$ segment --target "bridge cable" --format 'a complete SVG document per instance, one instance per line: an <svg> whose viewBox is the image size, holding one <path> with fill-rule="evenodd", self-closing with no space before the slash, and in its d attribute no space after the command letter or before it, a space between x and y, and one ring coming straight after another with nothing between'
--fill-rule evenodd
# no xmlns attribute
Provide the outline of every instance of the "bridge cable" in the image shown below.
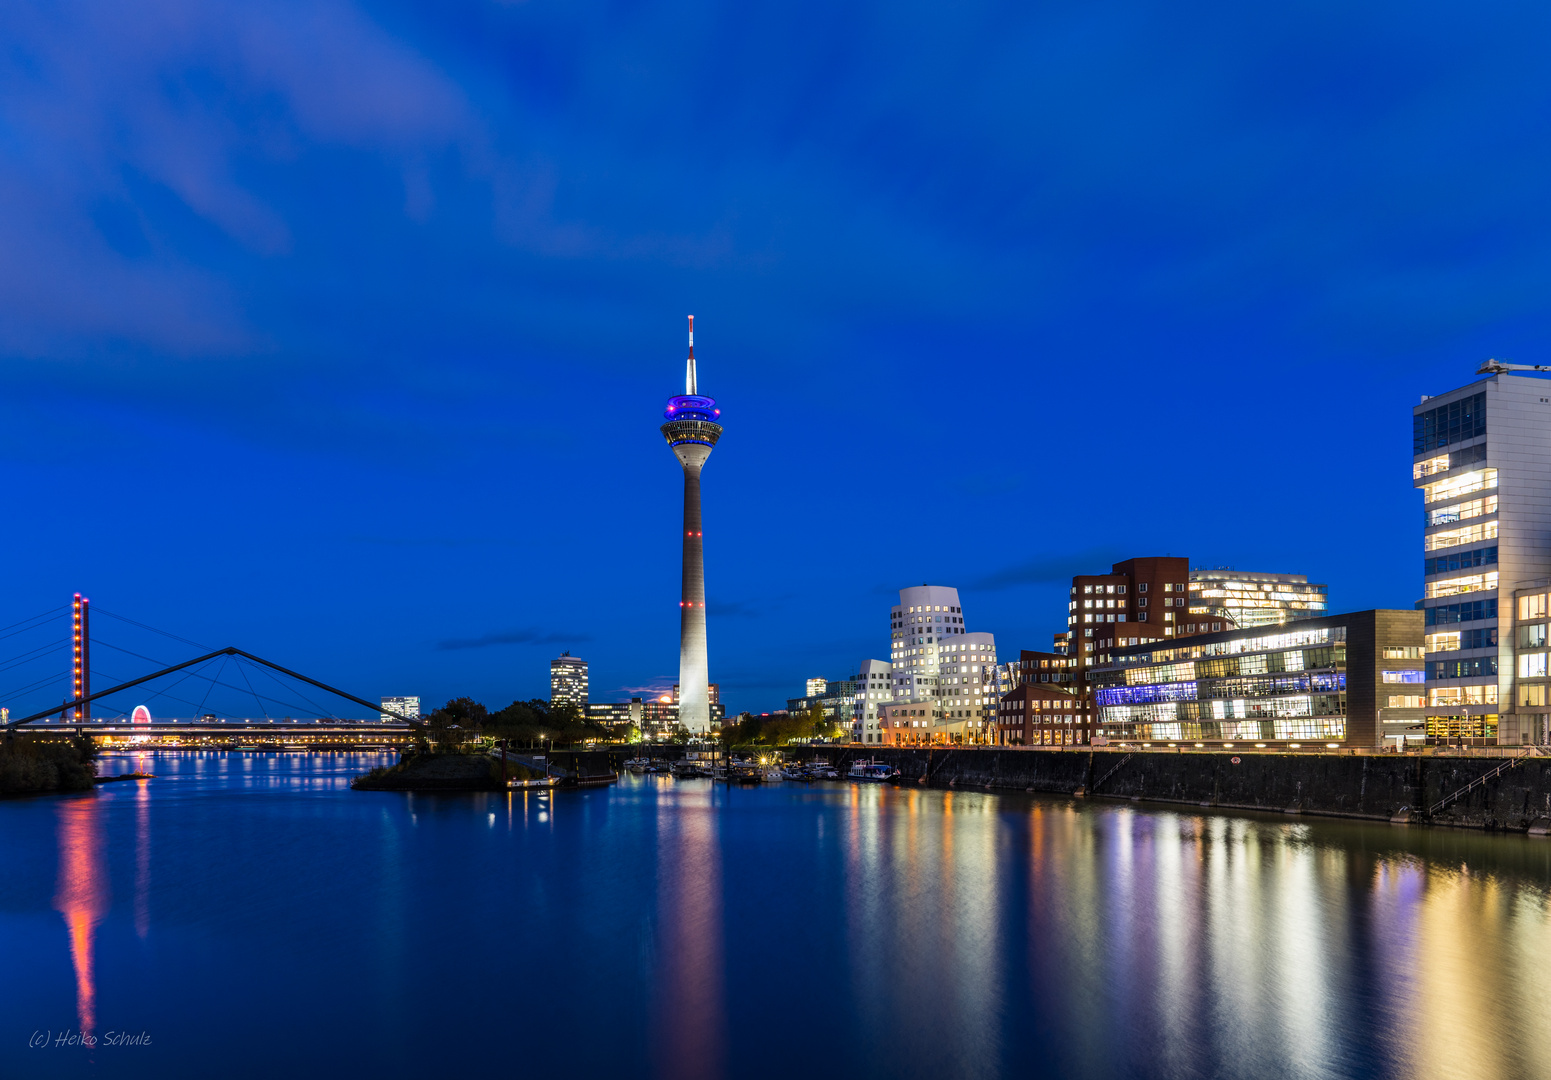
<svg viewBox="0 0 1551 1080"><path fill-rule="evenodd" d="M37 625L27 626L23 624L36 624L41 625L40 621L70 610L70 606L66 605L0 629L0 639L15 635L7 631L13 631L17 633L25 632L26 629L36 629Z"/></svg>
<svg viewBox="0 0 1551 1080"><path fill-rule="evenodd" d="M160 694L153 694L152 698L163 696L167 697L169 700L188 705L192 707L196 707L196 703L165 692ZM239 719L235 714L229 713L225 713L220 710L213 710L218 715L223 715L230 719ZM98 671L94 671L95 674L101 674L111 680L118 678L107 673ZM105 697L97 700L105 702ZM126 715L121 712L120 716Z"/></svg>
<svg viewBox="0 0 1551 1080"><path fill-rule="evenodd" d="M267 720L272 720L259 696L253 688L246 672L246 666L239 658L236 666L248 687L249 692L260 706L261 711Z"/></svg>
<svg viewBox="0 0 1551 1080"><path fill-rule="evenodd" d="M168 666L164 661L149 657L115 645L103 640L93 638L93 644L98 645L121 652L134 657L163 667Z"/></svg>
<svg viewBox="0 0 1551 1080"><path fill-rule="evenodd" d="M289 689L297 693L303 702L307 703L320 718L326 718L339 719L338 715L330 710L318 705L294 687L289 687L268 669L260 667L259 670L273 681L284 689Z"/></svg>
<svg viewBox="0 0 1551 1080"><path fill-rule="evenodd" d="M237 687L232 684L218 682L226 664L234 658L228 655L222 657L222 663L214 676L200 674L198 669L190 673L189 677L196 677L208 679L212 685L206 690L205 697L197 707L202 711L209 695L216 686L240 692L242 688ZM168 666L162 661L142 655L106 642L99 642L108 647L146 661L164 666ZM179 698L173 697L169 694L163 694L159 696L167 696L172 700L185 704L195 705L195 703ZM231 718L237 718L235 713L224 712L220 710L215 711ZM295 704L281 701L276 703L288 705Z"/></svg>
<svg viewBox="0 0 1551 1080"><path fill-rule="evenodd" d="M92 612L96 614L102 614L145 630L165 636L181 643L208 650L210 647L201 643L176 635L114 613L93 605Z"/></svg>
<svg viewBox="0 0 1551 1080"><path fill-rule="evenodd" d="M62 650L68 651L70 647L68 643L52 643L4 661L0 663L0 672L6 671L41 658L52 652Z"/></svg>
<svg viewBox="0 0 1551 1080"><path fill-rule="evenodd" d="M223 655L220 667L211 680L209 685L196 710L196 716L193 718L197 721L204 713L205 705L227 663L232 657Z"/></svg>
<svg viewBox="0 0 1551 1080"><path fill-rule="evenodd" d="M53 682L69 683L71 671L67 670L61 673L49 676L36 682L20 688L5 695L0 695L0 700L9 700L39 689Z"/></svg>
<svg viewBox="0 0 1551 1080"><path fill-rule="evenodd" d="M183 699L175 698L170 694L170 690L178 686L189 678L195 677L199 672L199 668L195 668L163 690L154 691L147 700L154 700L159 697L165 696L172 700L187 704L193 704ZM205 678L209 676L199 676Z"/></svg>
<svg viewBox="0 0 1551 1080"><path fill-rule="evenodd" d="M240 693L244 692L243 688L232 684L220 682L221 670L217 671L216 675L212 677L201 673L201 669L197 669L184 678L197 677L210 680L213 685ZM254 695L272 703L289 708L304 716L308 711L294 702L262 695ZM152 696L166 696L173 700L192 706L196 703L160 692ZM217 712L232 718L237 718L235 713L225 712L216 709ZM225 661L234 658L229 656L223 656L223 671ZM252 693L251 689L247 692Z"/></svg>
<svg viewBox="0 0 1551 1080"><path fill-rule="evenodd" d="M235 659L230 656L223 656L221 666L214 676L199 676L211 680L212 686L206 690L205 700L216 685L218 686L240 692L243 689L231 684L220 683L219 680L228 661ZM112 644L105 641L98 641L94 643L104 645L109 648L160 666L167 666L164 661L149 657ZM334 716L335 715L303 696L302 700L307 703L311 710L321 718ZM292 709L300 713L305 713L308 711L303 709L294 702L269 697L263 699ZM249 682L247 691L258 701L263 696L256 693ZM236 658L240 669L248 665L240 658ZM260 700L260 708L266 718L270 717ZM278 685L285 688L286 684L271 676ZM171 698L186 704L194 704L181 699ZM225 715L235 718L235 714L227 713ZM203 702L199 707L203 710ZM245 673L243 678L248 681Z"/></svg>

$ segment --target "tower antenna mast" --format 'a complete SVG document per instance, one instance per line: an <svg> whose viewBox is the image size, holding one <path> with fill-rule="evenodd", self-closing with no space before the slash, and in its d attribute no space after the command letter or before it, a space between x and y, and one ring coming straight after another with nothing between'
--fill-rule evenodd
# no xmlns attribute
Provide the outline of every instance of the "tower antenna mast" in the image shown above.
<svg viewBox="0 0 1551 1080"><path fill-rule="evenodd" d="M686 387L685 394L689 396L698 395L696 365L694 355L694 315L689 315L688 320L688 340L689 344L686 375Z"/></svg>

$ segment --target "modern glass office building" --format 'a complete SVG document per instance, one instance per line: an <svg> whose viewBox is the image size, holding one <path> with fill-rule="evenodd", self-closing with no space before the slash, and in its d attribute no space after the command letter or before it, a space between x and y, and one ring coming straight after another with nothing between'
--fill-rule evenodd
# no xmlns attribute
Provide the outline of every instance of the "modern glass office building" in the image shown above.
<svg viewBox="0 0 1551 1080"><path fill-rule="evenodd" d="M1423 493L1423 596L1427 651L1425 724L1428 742L1474 744L1519 743L1543 714L1526 703L1521 726L1516 698L1515 593L1551 575L1551 380L1499 373L1447 393L1425 398L1413 410L1413 485Z"/></svg>
<svg viewBox="0 0 1551 1080"><path fill-rule="evenodd" d="M1422 683L1422 613L1418 611L1371 610L1299 621L1286 627L1235 630L1114 650L1110 664L1090 671L1097 717L1097 734L1109 742L1144 745L1303 746L1375 747L1382 743L1386 727L1409 728L1420 718Z"/></svg>
<svg viewBox="0 0 1551 1080"><path fill-rule="evenodd" d="M1515 623L1513 637L1515 690L1513 700L1513 723L1500 741L1545 745L1551 742L1551 672L1548 668L1548 625L1548 601L1551 597L1551 580L1541 579L1515 591L1513 597Z"/></svg>
<svg viewBox="0 0 1551 1080"><path fill-rule="evenodd" d="M1239 628L1279 625L1328 613L1328 585L1309 582L1305 575L1200 568L1191 570L1189 576L1189 604L1183 633L1210 632L1210 620L1230 620Z"/></svg>

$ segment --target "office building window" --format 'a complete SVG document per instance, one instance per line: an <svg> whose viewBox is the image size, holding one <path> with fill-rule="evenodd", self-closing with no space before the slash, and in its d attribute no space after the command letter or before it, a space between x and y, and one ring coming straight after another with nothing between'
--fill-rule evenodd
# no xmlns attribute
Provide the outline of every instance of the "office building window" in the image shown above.
<svg viewBox="0 0 1551 1080"><path fill-rule="evenodd" d="M1470 397L1415 414L1413 418L1413 454L1421 454L1486 434L1486 404L1484 391Z"/></svg>

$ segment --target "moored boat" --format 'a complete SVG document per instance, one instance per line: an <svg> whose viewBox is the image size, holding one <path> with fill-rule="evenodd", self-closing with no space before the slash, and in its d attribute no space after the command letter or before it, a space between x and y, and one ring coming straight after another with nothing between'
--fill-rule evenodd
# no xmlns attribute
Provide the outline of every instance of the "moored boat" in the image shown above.
<svg viewBox="0 0 1551 1080"><path fill-rule="evenodd" d="M868 759L858 759L852 763L848 775L849 780L868 782L885 782L900 775L899 770L882 762L875 761Z"/></svg>
<svg viewBox="0 0 1551 1080"><path fill-rule="evenodd" d="M549 776L524 779L513 778L507 781L508 789L554 788L560 783L559 777Z"/></svg>

